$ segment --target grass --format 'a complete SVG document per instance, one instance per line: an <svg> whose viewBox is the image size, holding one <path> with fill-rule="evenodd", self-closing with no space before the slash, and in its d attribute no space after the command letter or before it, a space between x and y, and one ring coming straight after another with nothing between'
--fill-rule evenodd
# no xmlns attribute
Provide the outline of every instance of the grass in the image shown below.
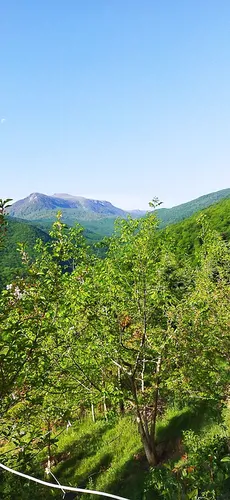
<svg viewBox="0 0 230 500"><path fill-rule="evenodd" d="M112 423L107 423L103 420L93 423L89 419L82 422L77 422L67 431L60 436L55 454L60 461L52 470L60 482L64 484L114 493L133 500L139 500L145 497L146 484L148 484L149 468L144 455L136 424L132 417L127 416ZM188 437L190 432L199 439L203 440L205 446L214 436L219 435L221 439L226 433L216 414L207 407L201 405L194 408L187 407L180 410L171 408L164 416L158 424L157 431L157 442L162 454L160 467L169 462L172 469L178 465L184 453L184 446L190 447ZM160 496L155 498L164 498Z"/></svg>
<svg viewBox="0 0 230 500"><path fill-rule="evenodd" d="M155 469L149 469L144 454L134 418L128 415L115 421L107 422L101 419L94 423L89 419L75 422L69 429L59 435L57 445L51 446L56 465L52 465L52 471L61 484L109 492L134 500L148 500L163 499L174 500L191 498L180 492L194 489L199 478L198 472L202 478L201 485L205 482L208 468L205 464L210 454L210 450L214 449L216 458L215 467L218 468L221 457L227 454L226 447L219 450L219 442L223 442L229 434L230 426L230 410L224 412L225 427L217 413L213 411L206 405L201 405L194 407L187 407L182 409L170 408L158 423L157 430L157 442L162 454L160 465ZM31 484L27 498L60 499L60 491L36 487L36 496ZM45 451L38 456L33 475L43 477L42 469L46 455ZM197 472L187 478L182 475L186 473L186 466L184 456L188 456L188 464L195 465ZM223 481L228 479L227 464L223 464L225 477ZM222 496L208 496L204 498L229 498ZM85 499L90 497L83 495L77 498ZM181 477L175 475L173 471L178 471ZM101 497L91 496L94 500ZM6 498L14 500L12 495ZM52 481L51 477L47 478Z"/></svg>
<svg viewBox="0 0 230 500"><path fill-rule="evenodd" d="M140 438L135 425L131 418L124 418L112 425L103 421L99 421L94 424L90 421L86 421L82 424L75 424L65 435L63 434L58 445L58 449L65 453L71 453L68 459L58 465L55 470L57 477L67 484L76 485L83 488L88 487L103 491L113 492L120 490L126 491L125 483L127 479L126 473L124 478L124 468L127 463L136 463L136 469L139 469L138 462L139 455L141 448ZM134 473L130 471L131 475Z"/></svg>

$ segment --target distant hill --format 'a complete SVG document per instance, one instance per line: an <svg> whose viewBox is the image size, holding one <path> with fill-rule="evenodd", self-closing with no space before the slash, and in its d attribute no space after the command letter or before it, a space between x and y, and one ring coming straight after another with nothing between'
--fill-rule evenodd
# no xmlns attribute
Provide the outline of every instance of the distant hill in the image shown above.
<svg viewBox="0 0 230 500"><path fill-rule="evenodd" d="M161 222L160 227L164 227L170 224L173 224L187 218L191 216L195 213L208 207L224 199L230 198L230 188L226 189L215 192L205 195L193 200L171 208L167 209L163 208L156 210L158 216Z"/></svg>
<svg viewBox="0 0 230 500"><path fill-rule="evenodd" d="M12 205L11 214L15 216L8 217L8 229L5 241L5 245L0 252L0 289L10 282L17 274L21 275L23 271L20 255L17 248L19 242L26 243L29 254L33 257L34 242L39 238L47 242L50 238L48 234L57 211L60 207L60 202L74 204L80 198L62 195L51 197L40 195L35 198L32 194L31 205L25 202L29 197ZM226 189L199 198L170 209L160 209L156 211L161 222L160 226L172 240L173 246L177 253L183 255L192 255L199 244L199 229L196 222L198 214L202 211L206 214L212 228L216 230L226 239L230 240L230 189ZM111 212L114 208L120 213L115 216L101 216L97 218L81 219L76 215L77 209L67 208L73 215L68 218L63 218L66 223L74 224L77 220L83 225L87 241L91 245L99 241L105 236L111 235L113 231L115 218L122 213L127 217L127 212L117 209L108 202L104 202ZM16 219L15 214L20 212L29 213L29 207L32 207L31 213L34 218L30 219ZM84 199L83 205L87 206L88 200ZM44 204L49 207L47 212L44 208ZM57 209L50 207L53 202ZM48 217L50 209L52 216ZM93 207L98 205L93 203ZM87 210L84 211L85 217ZM90 218L92 212L90 209ZM59 198L63 196L67 198Z"/></svg>
<svg viewBox="0 0 230 500"><path fill-rule="evenodd" d="M57 211L61 209L63 222L69 225L74 225L76 221L80 222L87 230L97 234L99 238L103 236L111 235L113 231L114 221L117 217L126 218L129 214L135 218L141 217L145 215L146 211L136 210L126 211L116 207L107 201L93 200L67 194L56 194L49 196L39 193L32 193L31 195L14 203L9 211L11 216L32 221L35 224L44 227L49 227L55 219ZM159 208L156 212L160 222L160 227L164 227L168 225L176 223L189 217L195 213L212 205L223 199L230 198L230 188L202 196L196 199L171 208Z"/></svg>

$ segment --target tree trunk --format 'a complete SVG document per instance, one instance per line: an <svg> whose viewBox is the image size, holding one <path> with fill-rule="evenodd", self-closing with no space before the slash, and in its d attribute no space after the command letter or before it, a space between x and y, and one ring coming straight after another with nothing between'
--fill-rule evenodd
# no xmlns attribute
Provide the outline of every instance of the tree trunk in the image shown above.
<svg viewBox="0 0 230 500"><path fill-rule="evenodd" d="M151 433L151 437L154 442L155 440L156 428L156 424L158 409L159 388L160 382L160 377L161 365L162 359L160 355L158 358L156 369L156 377L155 390L155 394L154 401L152 418Z"/></svg>
<svg viewBox="0 0 230 500"><path fill-rule="evenodd" d="M157 465L158 461L158 459L156 455L153 451L149 446L149 444L142 440L145 452L145 453L148 463L151 467L155 467Z"/></svg>
<svg viewBox="0 0 230 500"><path fill-rule="evenodd" d="M145 358L144 356L142 363L141 381L141 391L144 392L145 386L144 380L145 364Z"/></svg>
<svg viewBox="0 0 230 500"><path fill-rule="evenodd" d="M91 402L91 408L92 420L95 424L95 415L94 404L95 403Z"/></svg>
<svg viewBox="0 0 230 500"><path fill-rule="evenodd" d="M108 421L107 409L106 398L104 394L103 399L104 416L106 421Z"/></svg>
<svg viewBox="0 0 230 500"><path fill-rule="evenodd" d="M138 423L138 427L142 442L147 460L149 465L152 466L156 466L158 462L158 459L155 447L155 445L151 438L149 434L147 434L143 426L143 423L139 421Z"/></svg>
<svg viewBox="0 0 230 500"><path fill-rule="evenodd" d="M104 392L103 397L103 403L104 417L107 423L108 420L107 409L107 407L106 396ZM102 384L105 392L106 386L104 376L104 372L102 372Z"/></svg>
<svg viewBox="0 0 230 500"><path fill-rule="evenodd" d="M50 420L48 418L48 443L47 445L48 453L47 466L47 470L50 471L51 465L51 448L50 435L51 431L50 426Z"/></svg>
<svg viewBox="0 0 230 500"><path fill-rule="evenodd" d="M132 376L131 378L131 383L132 391L135 403L137 415L138 429L140 434L148 464L151 466L156 466L158 462L158 459L156 451L155 442L154 438L150 434L148 428L148 424L147 419L144 419L139 406L136 388L135 382Z"/></svg>
<svg viewBox="0 0 230 500"><path fill-rule="evenodd" d="M123 415L124 415L125 412L124 403L123 399L120 399L119 402L119 406L120 414ZM121 388L121 370L119 366L118 368L117 374L118 376L118 384L120 390Z"/></svg>

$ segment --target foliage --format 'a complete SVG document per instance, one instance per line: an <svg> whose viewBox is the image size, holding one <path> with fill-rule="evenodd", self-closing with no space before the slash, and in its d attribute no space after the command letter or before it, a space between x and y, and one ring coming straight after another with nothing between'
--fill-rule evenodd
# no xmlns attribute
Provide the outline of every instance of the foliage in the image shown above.
<svg viewBox="0 0 230 500"><path fill-rule="evenodd" d="M46 243L39 239L33 249L33 259L23 244L19 249L24 272L2 291L0 301L0 384L1 398L0 417L4 460L15 467L30 470L36 462L36 454L45 454L50 465L52 452L57 443L56 430L91 412L96 437L86 466L92 471L95 460L108 470L109 482L96 483L97 487L107 485L115 492L119 465L113 473L110 452L103 459L95 447L98 442L104 448L100 435L119 425L122 435L128 434L127 425L128 420L135 436L128 453L118 446L125 459L119 462L121 468L125 467L137 445L142 448L143 463L155 468L146 479L146 495L157 490L161 498L197 498L201 494L206 498L220 498L225 489L225 477L228 472L227 451L227 436L218 429L218 439L213 435L206 440L193 426L190 416L204 402L211 402L220 416L222 407L227 404L229 389L230 318L229 307L230 283L230 246L210 226L203 215L198 222L201 245L197 249L195 262L177 255L169 238L158 229L158 222L153 212L141 219L118 220L112 237L106 241L107 251L103 259L91 251L80 226L66 227L59 212ZM183 426L183 454L187 453L190 457L183 462L182 451L177 461L173 460L175 441L172 425L162 426L172 404L177 404ZM209 484L210 468L204 468L209 456L214 456L211 472L216 479ZM195 469L187 472L195 464Z"/></svg>
<svg viewBox="0 0 230 500"><path fill-rule="evenodd" d="M19 244L24 244L30 257L35 258L35 253L34 249L37 239L41 239L45 243L50 239L47 233L23 221L17 221L9 217L7 219L7 230L4 237L4 244L0 251L0 264L1 268L0 283L0 289L13 281L18 276L22 276L25 271L20 254L18 250Z"/></svg>
<svg viewBox="0 0 230 500"><path fill-rule="evenodd" d="M164 235L167 237L176 253L181 260L185 259L186 255L192 259L195 264L196 262L196 255L200 252L202 244L202 238L200 238L200 224L196 222L201 214L197 213L196 214L180 223L170 226L163 231ZM209 224L209 226L213 231L217 231L225 241L230 241L230 199L226 199L208 208L202 212Z"/></svg>
<svg viewBox="0 0 230 500"><path fill-rule="evenodd" d="M221 499L227 499L229 495L230 473L230 457L227 455L228 451L228 442L225 429L213 424L209 429L206 425L202 433L197 434L190 430L185 432L183 436L183 454L179 460L175 461L169 461L161 466L159 469L152 469L146 481L144 498L147 500L152 497L153 492L157 498L165 498L169 500L179 499L190 500L197 500L205 498L210 500Z"/></svg>
<svg viewBox="0 0 230 500"><path fill-rule="evenodd" d="M6 209L10 207L9 202L13 200L9 199L5 199L7 200L0 199L0 247L1 249L2 241L6 233L7 220L6 217Z"/></svg>
<svg viewBox="0 0 230 500"><path fill-rule="evenodd" d="M48 234L55 220L56 211L49 220L46 213L46 218L40 219L35 219L31 222L8 218L8 231L5 236L5 247L0 250L0 264L1 268L0 285L0 290L18 276L23 276L23 268L19 254L17 250L18 243L25 243L29 254L32 258L35 256L34 251L35 241L39 238L46 242L49 238ZM166 238L176 256L184 262L186 256L191 259L194 264L196 260L196 254L199 250L202 243L199 233L200 229L197 221L198 213L180 223L174 224L162 231L161 238ZM97 243L107 236L111 236L114 230L115 217L105 217L93 220L80 220L78 215L78 220L84 228L84 234L88 243L99 256L105 256L105 251L101 248L97 248ZM226 241L229 241L230 235L230 222L229 218L230 208L230 200L227 199L214 204L203 212L206 216L209 222L210 228L219 232ZM206 195L205 200L209 204L216 202L218 198L218 193L220 197L228 194L225 189L224 193L218 191L213 197ZM75 218L70 218L64 213L62 219L64 223L71 227L75 225ZM159 217L163 216L163 211L172 211L175 209L160 209L157 213ZM193 205L192 213L204 205L198 203ZM171 223L176 221L170 216L167 223ZM180 219L185 217L185 216L182 209ZM186 212L186 216L190 214Z"/></svg>
<svg viewBox="0 0 230 500"><path fill-rule="evenodd" d="M211 206L216 204L222 200L228 199L230 196L230 188L222 190L202 196L196 199L182 204L169 209L163 208L157 210L157 215L161 223L161 227L164 227L170 224L174 224L190 217L194 214Z"/></svg>

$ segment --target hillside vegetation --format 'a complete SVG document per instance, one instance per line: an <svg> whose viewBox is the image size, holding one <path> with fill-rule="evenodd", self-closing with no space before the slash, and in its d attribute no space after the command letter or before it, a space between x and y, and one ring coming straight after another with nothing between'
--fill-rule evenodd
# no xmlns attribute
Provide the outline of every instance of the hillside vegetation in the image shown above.
<svg viewBox="0 0 230 500"><path fill-rule="evenodd" d="M12 217L9 220L9 227L5 247L0 253L0 266L2 270L0 280L0 288L11 282L16 275L20 275L23 271L23 267L20 255L18 251L18 243L25 243L28 253L32 258L34 254L34 245L37 238L47 241L49 232L55 219L55 215L49 219L46 212L46 218L35 219L28 224L28 221L18 220L15 223ZM225 190L202 197L187 204L169 209L160 209L156 212L158 216L161 216L160 229L168 224L170 227L165 231L172 240L172 244L177 254L182 256L189 255L193 255L200 244L199 239L199 233L200 229L197 223L197 219L200 215L199 211L183 221L176 224L171 224L175 220L183 218L189 213L194 212L194 210L207 205L224 196L228 197L230 190ZM228 198L214 204L203 211L208 220L210 228L219 232L223 238L229 240L230 236L230 199ZM92 247L104 238L113 234L115 218L111 217L104 217L97 220L85 220L81 222L87 242ZM63 221L72 227L76 222L75 220L62 217Z"/></svg>
<svg viewBox="0 0 230 500"><path fill-rule="evenodd" d="M0 294L0 419L1 433L0 450L2 463L42 478L48 466L60 481L123 494L132 500L143 499L223 500L229 498L230 459L229 450L229 391L230 313L229 308L230 286L230 243L213 230L207 217L200 217L196 259L179 254L172 238L159 229L155 214L149 213L144 219L117 220L114 234L107 242L107 251L103 259L89 248L81 227L66 228L59 215L46 242L40 241L34 248L33 262L23 251L24 273ZM1 497L5 500L48 498L61 498L57 493L4 473L0 479Z"/></svg>
<svg viewBox="0 0 230 500"><path fill-rule="evenodd" d="M169 226L165 231L168 236L172 240L172 244L178 254L183 259L186 255L190 256L194 256L202 243L202 240L200 236L200 229L201 225L198 220L202 220L202 216L205 216L210 228L218 232L225 241L230 241L230 198L219 202L200 212L198 212L191 217L177 224Z"/></svg>
<svg viewBox="0 0 230 500"><path fill-rule="evenodd" d="M34 248L37 240L40 239L44 242L48 242L50 239L49 235L44 231L34 226L19 220L8 219L7 230L4 240L4 246L0 250L0 267L1 271L0 276L0 289L11 282L17 276L23 276L24 268L21 255L19 251L19 244L25 245L30 258L33 259L35 255Z"/></svg>
<svg viewBox="0 0 230 500"><path fill-rule="evenodd" d="M109 492L133 500L160 500L164 498L172 500L182 498L186 500L199 498L198 491L204 491L210 489L210 495L203 498L213 499L217 490L217 498L228 499L230 480L230 466L228 460L228 449L226 445L226 439L230 432L230 413L226 413L223 418L224 426L218 419L217 415L210 408L198 407L194 412L189 406L181 410L174 408L170 409L160 421L157 430L158 442L168 441L168 455L156 469L149 469L146 463L141 444L140 437L137 431L134 419L128 416L107 422L100 417L95 423L88 417L74 421L69 429L62 427L52 432L51 439L54 443L51 447L52 472L62 485L69 485ZM47 499L61 499L59 491L31 483L14 476L9 476L7 482L9 498L13 500L20 498L37 500L41 498ZM47 455L45 449L33 457L33 475L44 480L44 469L47 464ZM46 474L45 481L55 482L54 477ZM85 494L75 498L86 499ZM215 457L210 459L215 448ZM99 497L90 495L95 500ZM6 461L4 454L2 460Z"/></svg>
<svg viewBox="0 0 230 500"><path fill-rule="evenodd" d="M23 276L25 268L22 258L22 254L19 250L23 246L32 261L35 255L34 248L38 239L41 239L44 243L50 240L49 232L51 231L53 221L46 220L42 221L33 221L33 225L30 221L17 219L9 217L7 219L7 231L4 240L4 246L0 250L0 266L1 270L0 277L0 289L2 289L14 280L16 276ZM94 246L106 236L111 233L112 234L114 222L110 223L111 219L104 219L101 229L101 233L97 233L89 228L94 228L94 224L85 224L84 234L88 244L93 248ZM95 230L98 228L95 225Z"/></svg>
<svg viewBox="0 0 230 500"><path fill-rule="evenodd" d="M62 221L71 226L77 222L84 224L92 222L93 226L87 228L99 234L105 233L105 226L107 226L107 237L113 230L114 222L117 217L126 218L129 214L134 218L139 218L145 215L146 212L137 210L127 211L115 207L108 201L93 200L64 194L57 194L52 196L48 196L40 193L32 193L31 195L12 204L9 210L11 216L34 221L45 221L54 222L58 210L62 211ZM196 212L205 208L219 201L230 197L230 188L219 191L202 196L194 200L168 209L164 208L160 208L156 212L158 218L161 222L161 227L174 223L189 217ZM106 219L105 225L102 219Z"/></svg>
<svg viewBox="0 0 230 500"><path fill-rule="evenodd" d="M230 189L226 189L208 194L200 197L196 199L177 206L173 207L169 209L162 208L156 211L158 217L161 222L160 226L164 227L170 224L173 224L187 218L191 216L195 213L208 207L224 199L230 198Z"/></svg>

